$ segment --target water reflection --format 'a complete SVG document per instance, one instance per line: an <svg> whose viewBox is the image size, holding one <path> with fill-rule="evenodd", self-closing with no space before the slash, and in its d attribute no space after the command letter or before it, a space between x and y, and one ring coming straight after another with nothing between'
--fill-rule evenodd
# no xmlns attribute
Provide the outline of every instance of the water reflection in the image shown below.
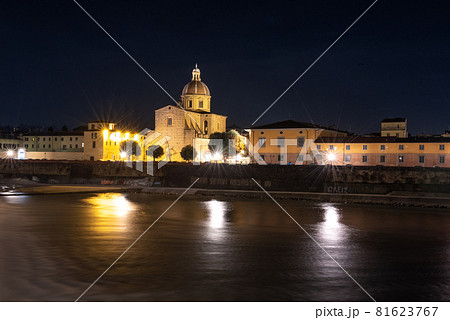
<svg viewBox="0 0 450 320"><path fill-rule="evenodd" d="M338 208L333 205L329 204L323 204L321 207L322 214L324 219L319 228L319 233L320 237L324 240L327 245L335 246L339 246L341 241L344 240L345 232L345 225L340 223L340 217L341 215Z"/></svg>
<svg viewBox="0 0 450 320"><path fill-rule="evenodd" d="M216 229L221 228L225 225L226 204L227 203L223 202L215 200L212 200L205 203L208 211L209 219L209 225L210 227Z"/></svg>
<svg viewBox="0 0 450 320"><path fill-rule="evenodd" d="M121 217L125 216L132 211L135 210L135 206L132 202L128 201L124 195L118 194L100 194L96 196L86 199L85 201L92 206L95 211L97 215L105 216L109 215L113 215Z"/></svg>
<svg viewBox="0 0 450 320"><path fill-rule="evenodd" d="M226 218L227 213L230 211L230 203L222 201L211 200L203 203L207 211L208 219L208 236L214 239L214 240L218 240L222 238L225 232Z"/></svg>
<svg viewBox="0 0 450 320"><path fill-rule="evenodd" d="M91 225L95 231L105 233L117 231L121 231L127 228L127 216L132 212L136 210L137 206L126 198L126 196L119 194L106 193L104 194L100 194L86 199L83 201L89 205L91 216L93 219Z"/></svg>

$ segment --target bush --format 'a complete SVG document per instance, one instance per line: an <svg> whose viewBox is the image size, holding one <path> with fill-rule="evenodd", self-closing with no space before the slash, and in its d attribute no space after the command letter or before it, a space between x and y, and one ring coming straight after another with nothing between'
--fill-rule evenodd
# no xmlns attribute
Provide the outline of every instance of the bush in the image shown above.
<svg viewBox="0 0 450 320"><path fill-rule="evenodd" d="M186 161L192 161L195 157L195 151L192 145L187 145L183 147L180 153L181 157Z"/></svg>

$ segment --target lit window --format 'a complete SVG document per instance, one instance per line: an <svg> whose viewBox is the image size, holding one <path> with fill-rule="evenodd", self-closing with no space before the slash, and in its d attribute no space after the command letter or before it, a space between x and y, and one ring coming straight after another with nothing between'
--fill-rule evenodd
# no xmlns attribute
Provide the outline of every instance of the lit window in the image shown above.
<svg viewBox="0 0 450 320"><path fill-rule="evenodd" d="M404 156L398 156L398 161L399 163L403 163L404 161Z"/></svg>

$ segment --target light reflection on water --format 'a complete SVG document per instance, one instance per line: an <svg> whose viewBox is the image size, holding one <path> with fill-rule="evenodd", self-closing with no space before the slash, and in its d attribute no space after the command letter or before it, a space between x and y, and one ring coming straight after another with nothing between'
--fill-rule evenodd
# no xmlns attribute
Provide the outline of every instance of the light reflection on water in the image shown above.
<svg viewBox="0 0 450 320"><path fill-rule="evenodd" d="M341 214L339 210L335 205L329 204L322 204L320 207L324 221L319 225L319 237L323 240L324 244L331 246L339 246L343 240L345 240L346 229L347 227L343 224L340 223L340 218Z"/></svg>
<svg viewBox="0 0 450 320"><path fill-rule="evenodd" d="M89 210L89 215L92 221L92 226L95 231L102 232L107 232L125 230L127 227L127 216L138 209L137 205L127 199L125 195L110 193L103 193L84 199L83 202L86 203Z"/></svg>
<svg viewBox="0 0 450 320"><path fill-rule="evenodd" d="M204 300L247 301L366 301L367 297L319 247L308 237L270 200L242 200L236 199L218 200L182 198L166 214L92 289L85 300L140 301L200 301ZM156 195L132 194L112 194L35 196L0 199L0 300L54 300L73 301L102 272L173 202L174 198ZM418 300L449 300L450 274L448 266L450 251L450 211L434 209L311 203L287 200L280 203L369 292L379 301Z"/></svg>
<svg viewBox="0 0 450 320"><path fill-rule="evenodd" d="M204 207L206 211L208 222L208 230L207 232L209 237L214 240L219 240L223 237L226 232L225 228L226 222L226 216L231 209L230 203L224 201L220 201L213 199L203 203Z"/></svg>

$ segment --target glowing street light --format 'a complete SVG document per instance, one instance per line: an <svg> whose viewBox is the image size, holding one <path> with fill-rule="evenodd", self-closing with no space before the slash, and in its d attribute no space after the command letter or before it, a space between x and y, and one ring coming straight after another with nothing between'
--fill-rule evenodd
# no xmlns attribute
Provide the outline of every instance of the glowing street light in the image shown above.
<svg viewBox="0 0 450 320"><path fill-rule="evenodd" d="M328 161L330 162L334 162L336 159L336 154L334 153L328 153L327 156L326 155Z"/></svg>
<svg viewBox="0 0 450 320"><path fill-rule="evenodd" d="M12 150L8 150L6 153L7 157L13 157L14 153Z"/></svg>
<svg viewBox="0 0 450 320"><path fill-rule="evenodd" d="M121 156L122 159L125 159L127 157L127 153L125 152L121 152L120 156Z"/></svg>

